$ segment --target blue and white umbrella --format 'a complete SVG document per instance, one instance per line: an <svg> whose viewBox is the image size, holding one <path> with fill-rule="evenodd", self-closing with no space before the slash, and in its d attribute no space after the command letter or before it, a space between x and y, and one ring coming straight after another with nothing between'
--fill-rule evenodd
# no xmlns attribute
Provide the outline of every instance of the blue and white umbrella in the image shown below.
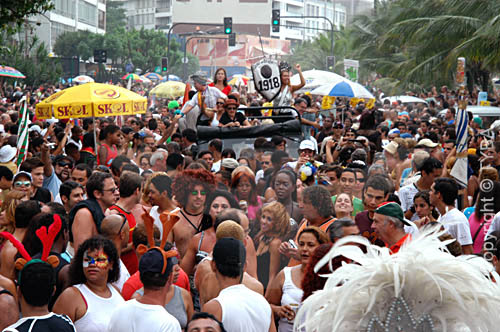
<svg viewBox="0 0 500 332"><path fill-rule="evenodd" d="M328 83L320 86L315 89L311 91L311 94L327 96L357 98L374 99L375 97L364 87L360 84L343 78Z"/></svg>
<svg viewBox="0 0 500 332"><path fill-rule="evenodd" d="M168 81L183 81L178 76L171 74L169 75L168 76ZM166 82L167 80L167 76L165 75L161 81L162 82Z"/></svg>

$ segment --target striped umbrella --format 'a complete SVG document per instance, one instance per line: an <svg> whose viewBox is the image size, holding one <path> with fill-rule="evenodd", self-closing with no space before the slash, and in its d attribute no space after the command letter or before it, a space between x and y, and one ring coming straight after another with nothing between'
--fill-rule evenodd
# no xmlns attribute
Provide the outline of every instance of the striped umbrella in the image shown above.
<svg viewBox="0 0 500 332"><path fill-rule="evenodd" d="M142 80L139 75L131 73L125 75L121 78L124 80L128 80L131 79L133 81L138 82L142 82Z"/></svg>
<svg viewBox="0 0 500 332"><path fill-rule="evenodd" d="M14 68L12 67L0 65L0 76L10 77L15 78L27 78L23 74Z"/></svg>
<svg viewBox="0 0 500 332"><path fill-rule="evenodd" d="M238 86L243 85L247 85L250 78L244 75L238 74L237 74L232 77L232 79L227 83L230 85Z"/></svg>
<svg viewBox="0 0 500 332"><path fill-rule="evenodd" d="M322 85L315 89L311 91L311 94L319 95L340 97L359 98L374 99L374 96L364 87L361 84L345 79L338 80Z"/></svg>
<svg viewBox="0 0 500 332"><path fill-rule="evenodd" d="M143 75L143 76L153 81L161 81L163 78L163 76L157 73L153 72L149 72Z"/></svg>

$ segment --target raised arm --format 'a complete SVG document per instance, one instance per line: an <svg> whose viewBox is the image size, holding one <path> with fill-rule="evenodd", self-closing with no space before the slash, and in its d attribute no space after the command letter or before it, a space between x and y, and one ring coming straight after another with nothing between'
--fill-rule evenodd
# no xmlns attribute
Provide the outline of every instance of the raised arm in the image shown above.
<svg viewBox="0 0 500 332"><path fill-rule="evenodd" d="M296 64L296 66L295 67L299 75L300 79L300 83L297 85L292 85L291 89L291 93L293 93L298 90L302 88L306 83L305 79L304 78L302 73L300 64Z"/></svg>

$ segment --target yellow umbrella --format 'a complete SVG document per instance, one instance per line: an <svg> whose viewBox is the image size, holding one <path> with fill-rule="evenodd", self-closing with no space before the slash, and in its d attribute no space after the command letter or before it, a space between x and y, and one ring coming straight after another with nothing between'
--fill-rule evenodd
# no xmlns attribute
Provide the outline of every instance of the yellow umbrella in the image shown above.
<svg viewBox="0 0 500 332"><path fill-rule="evenodd" d="M168 81L158 85L150 91L150 95L152 95L163 98L177 98L184 95L185 88L186 86L184 83L175 81Z"/></svg>
<svg viewBox="0 0 500 332"><path fill-rule="evenodd" d="M147 108L147 98L140 95L125 88L107 84L97 83L87 83L82 85L76 86L62 90L45 99L36 105L36 117L39 119L46 119L54 117L61 119L76 118L118 116L145 113Z"/></svg>

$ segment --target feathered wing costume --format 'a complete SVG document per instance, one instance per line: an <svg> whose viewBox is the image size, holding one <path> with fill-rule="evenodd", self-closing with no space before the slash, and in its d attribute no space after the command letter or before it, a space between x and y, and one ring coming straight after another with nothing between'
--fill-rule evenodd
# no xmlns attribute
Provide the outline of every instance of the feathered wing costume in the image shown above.
<svg viewBox="0 0 500 332"><path fill-rule="evenodd" d="M398 253L390 255L389 250L372 245L363 237L347 237L338 241L331 250L316 266L316 271L337 256L344 256L354 262L344 265L328 276L324 289L313 294L303 303L296 319L295 331L318 332L352 332L356 331L371 332L435 332L439 331L474 332L500 331L500 287L474 264L466 260L453 257L446 249L446 245L454 239L442 242L437 238L443 233L436 230L424 233L404 245ZM492 271L495 280L500 281L499 275ZM359 245L367 248L366 254L360 249Z"/></svg>

